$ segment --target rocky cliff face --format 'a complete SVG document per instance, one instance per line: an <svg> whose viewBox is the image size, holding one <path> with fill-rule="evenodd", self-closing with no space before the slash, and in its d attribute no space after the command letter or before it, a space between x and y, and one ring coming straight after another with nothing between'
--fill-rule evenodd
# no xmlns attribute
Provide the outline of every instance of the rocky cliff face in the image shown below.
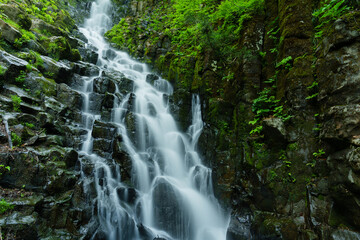
<svg viewBox="0 0 360 240"><path fill-rule="evenodd" d="M359 8L358 1L317 1L307 0L289 1L285 0L279 1L268 0L263 3L263 11L253 13L235 43L244 53L229 64L217 54L216 44L194 57L177 57L176 49L179 45L165 29L151 27L152 21L166 20L165 16L150 13L160 7L160 3L145 0L131 2L132 12L115 30L124 40L120 42L108 35L121 48L128 49L134 55L151 61L156 69L174 83L176 89L173 100L178 106L172 111L178 115L180 123L186 125L189 94L193 92L200 93L203 101L204 120L207 124L199 145L205 160L214 170L214 183L217 193L223 204L234 211L229 234L235 239L358 239L358 199L359 175L358 168L358 93L359 69L358 56L359 30L358 26ZM230 70L233 74L231 78L220 68ZM165 4L165 8L171 12L172 6Z"/></svg>
<svg viewBox="0 0 360 240"><path fill-rule="evenodd" d="M168 30L154 28L153 22L161 21L164 16L156 13L156 9L166 12L172 6L166 1L137 0L133 1L118 1L113 17L126 16L108 36L117 46L151 63L154 68L175 85L175 93L170 100L174 103L171 110L177 117L180 126L184 128L189 125L189 116L192 92L199 93L203 102L203 116L206 126L200 140L199 147L207 165L212 167L215 191L223 206L232 210L232 219L228 235L233 239L358 239L360 226L359 190L360 186L359 95L360 69L359 65L360 23L358 0L348 1L334 11L336 1L294 0L264 0L261 10L251 12L234 44L230 60L223 56L215 43L197 55L180 55ZM72 1L67 4L56 1L19 2L15 1L1 1L0 82L0 200L0 226L4 239L88 239L96 228L98 223L91 221L91 193L85 196L79 174L78 149L83 133L80 127L82 98L72 87L77 86L80 78L98 73L96 53L85 46L86 39L78 32L75 22L81 22L90 9L90 1ZM111 152L121 166L122 176L128 179L130 168L127 156L122 147L121 139L114 135L112 125L98 121L94 126L95 152L103 157ZM132 82L110 71L95 81L93 101L98 103L95 110L102 114L102 120L110 117L115 82L122 78L125 93ZM92 175L92 166L85 164L82 169L85 174ZM320 18L325 14L318 9L324 8L332 16ZM130 127L132 118L130 113L127 118ZM212 28L202 30L209 34ZM9 146L9 133L13 147ZM96 237L101 240L101 230Z"/></svg>
<svg viewBox="0 0 360 240"><path fill-rule="evenodd" d="M97 222L92 220L93 210L92 199L96 197L94 186L88 186L89 192L85 195L83 182L80 173L86 174L91 178L93 174L93 166L78 152L83 136L86 132L81 125L81 110L83 98L75 89L81 82L82 77L98 75L100 70L95 64L98 57L96 52L86 46L87 39L78 31L74 19L80 24L90 11L90 1L77 1L70 4L57 1L0 1L0 26L1 30L0 41L0 197L0 239L91 239L98 226ZM106 71L94 81L94 93L90 98L95 103L92 110L101 113L103 119L109 119L113 105L115 82L123 81L121 92L131 91L131 81L116 73ZM115 133L111 125L99 121L94 124L93 134L96 151L99 155L112 154L114 159L122 166L121 170L125 180L131 169L126 153L122 147L122 142ZM101 239L101 231L98 232L97 239ZM79 160L83 158L81 166ZM114 10L121 12L120 8Z"/></svg>

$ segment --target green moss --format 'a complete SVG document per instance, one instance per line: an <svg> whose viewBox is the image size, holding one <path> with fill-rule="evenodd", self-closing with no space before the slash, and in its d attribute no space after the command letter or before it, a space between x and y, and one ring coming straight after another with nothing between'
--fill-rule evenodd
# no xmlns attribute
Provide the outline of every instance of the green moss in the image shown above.
<svg viewBox="0 0 360 240"><path fill-rule="evenodd" d="M1 199L0 202L0 215L1 215L14 208L14 205L8 202L4 199Z"/></svg>
<svg viewBox="0 0 360 240"><path fill-rule="evenodd" d="M4 75L5 74L7 69L5 68L7 67L3 67L5 66L0 65L0 75Z"/></svg>
<svg viewBox="0 0 360 240"><path fill-rule="evenodd" d="M22 138L15 133L13 131L11 134L11 138L13 145L19 147L22 143Z"/></svg>

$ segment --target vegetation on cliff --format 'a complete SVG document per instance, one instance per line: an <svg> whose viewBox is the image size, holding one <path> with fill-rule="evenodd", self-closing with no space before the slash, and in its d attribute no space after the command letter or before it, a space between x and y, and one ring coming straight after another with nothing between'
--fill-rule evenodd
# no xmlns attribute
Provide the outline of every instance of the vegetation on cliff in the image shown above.
<svg viewBox="0 0 360 240"><path fill-rule="evenodd" d="M360 226L359 191L360 187L359 86L360 13L358 0L181 0L162 1L138 0L129 2L127 15L105 35L115 46L149 62L157 71L174 84L175 92L171 99L176 105L171 110L176 114L181 126L189 126L191 93L200 93L203 104L203 115L206 125L199 144L208 165L213 167L215 188L222 203L234 209L230 230L235 238L250 237L236 231L245 227L238 219L252 219L247 222L252 235L277 239L335 239L340 236L354 237ZM0 0L0 52L1 120L9 122L13 149L7 148L8 140L3 133L0 137L0 184L14 189L1 192L0 208L1 222L22 209L26 210L19 220L19 229L15 230L8 226L2 229L10 236L23 233L27 236L37 236L37 231L44 237L52 235L61 238L77 235L80 227L88 221L87 211L79 210L82 197L80 187L74 185L77 176L74 170L78 155L69 149L78 144L78 133L66 124L69 118L77 122L79 115L76 109L81 103L81 96L66 85L72 77L76 80L77 74L91 74L99 72L95 65L74 62L83 59L96 64L97 55L85 49L83 39L75 24L72 5L88 1L36 0ZM109 107L113 101L111 94L107 93L106 97L98 101ZM26 146L34 147L40 153L26 151ZM103 113L110 115L109 110L104 106ZM22 218L30 221L21 224ZM4 119L8 112L12 117Z"/></svg>
<svg viewBox="0 0 360 240"><path fill-rule="evenodd" d="M204 103L204 118L208 125L199 145L208 160L208 164L214 166L214 179L219 196L234 209L234 216L249 211L254 218L253 226L257 234L294 240L298 237L328 239L339 234L353 234L345 231L357 229L355 219L343 221L349 213L357 215L357 211L337 212L343 205L336 196L346 189L356 195L354 188L347 186L346 179L332 178L331 174L338 171L334 166L340 150L352 156L355 145L348 145L342 136L327 133L329 126L335 126L329 116L341 116L342 107L330 108L340 104L333 98L340 98L347 102L355 101L355 97L338 97L337 91L345 93L340 79L354 78L358 68L339 61L341 54L355 58L353 50L358 41L359 30L355 25L358 20L359 2L342 0L302 1L281 0L251 1L132 1L132 12L105 35L120 48L148 61L176 87L174 100L182 104L181 108L187 108L186 100L191 92L200 93ZM186 111L176 110L181 122L187 122ZM347 69L355 75L336 72L337 65ZM351 168L346 162L343 166L344 173ZM332 189L331 183L341 184L340 188ZM209 138L216 139L216 143L204 143ZM334 202L337 209L328 208ZM329 87L336 82L338 87ZM333 105L326 104L328 98ZM324 59L332 59L326 64ZM330 78L335 82L325 82ZM320 211L326 213L318 215Z"/></svg>

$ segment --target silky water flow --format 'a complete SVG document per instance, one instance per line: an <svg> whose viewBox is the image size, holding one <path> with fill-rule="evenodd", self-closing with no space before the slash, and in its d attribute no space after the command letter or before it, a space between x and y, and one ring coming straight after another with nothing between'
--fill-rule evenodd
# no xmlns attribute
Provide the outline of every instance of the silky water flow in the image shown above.
<svg viewBox="0 0 360 240"><path fill-rule="evenodd" d="M203 126L199 96L194 95L192 101L192 123L186 133L180 132L177 127L175 121L169 112L168 96L172 94L172 86L165 80L160 78L151 84L145 80L149 72L146 65L132 60L127 53L112 49L102 36L111 26L111 20L109 16L111 9L111 0L98 0L92 4L90 19L86 20L84 26L80 30L86 37L91 45L96 48L99 56L97 63L101 70L99 76L89 77L83 77L82 87L77 89L83 97L82 117L86 132L81 148L80 155L89 160L94 167L93 178L87 178L86 174L82 173L85 192L89 191L91 185L95 185L97 198L91 200L94 206L93 217L99 222L99 226L93 237L101 231L105 238L111 240L137 240L158 238L184 240L225 240L230 217L222 210L214 196L211 178L211 169L203 166L196 150L196 145ZM131 159L132 168L131 175L131 183L123 183L120 173L120 167L109 157L101 157L94 153L92 132L95 120L101 120L101 115L92 110L92 104L91 97L94 79L101 76L101 71L110 70L120 72L134 83L133 91L123 96L119 90L121 82L116 86L115 99L110 121L116 128ZM129 132L125 116L129 110L131 105L135 126L135 133ZM130 194L128 189L132 189L131 195L136 199L130 202L124 200ZM105 56L108 50L114 53L110 59Z"/></svg>

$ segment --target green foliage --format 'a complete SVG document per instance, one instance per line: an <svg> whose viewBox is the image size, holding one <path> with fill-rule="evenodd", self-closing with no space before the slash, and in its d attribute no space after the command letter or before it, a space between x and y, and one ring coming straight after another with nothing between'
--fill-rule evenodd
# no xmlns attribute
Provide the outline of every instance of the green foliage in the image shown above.
<svg viewBox="0 0 360 240"><path fill-rule="evenodd" d="M14 45L18 48L20 48L25 44L32 40L35 40L36 38L34 34L33 33L23 29L20 29L22 35L21 38L15 39Z"/></svg>
<svg viewBox="0 0 360 240"><path fill-rule="evenodd" d="M34 124L30 123L25 123L25 126L29 128L33 128L36 126Z"/></svg>
<svg viewBox="0 0 360 240"><path fill-rule="evenodd" d="M1 215L10 210L14 208L14 205L13 205L9 203L4 199L1 199L0 202L0 215Z"/></svg>
<svg viewBox="0 0 360 240"><path fill-rule="evenodd" d="M316 98L318 95L319 94L318 89L318 82L314 81L311 85L306 88L308 89L313 93L307 97L306 96L306 100L310 100Z"/></svg>
<svg viewBox="0 0 360 240"><path fill-rule="evenodd" d="M2 175L4 170L10 171L10 166L6 166L2 164L0 164L0 177Z"/></svg>
<svg viewBox="0 0 360 240"><path fill-rule="evenodd" d="M313 155L312 153L313 157L312 161L306 164L306 166L315 167L316 163L319 159L323 158L325 154L325 151L323 149L319 149L318 151L313 153Z"/></svg>
<svg viewBox="0 0 360 240"><path fill-rule="evenodd" d="M323 149L319 149L318 151L313 153L313 155L315 158L319 158L324 156L325 155L325 151Z"/></svg>
<svg viewBox="0 0 360 240"><path fill-rule="evenodd" d="M25 80L26 76L26 72L24 71L20 71L19 75L15 78L15 82L18 83L23 83Z"/></svg>
<svg viewBox="0 0 360 240"><path fill-rule="evenodd" d="M283 59L278 63L276 64L276 68L284 67L284 68L288 70L291 69L292 65L291 62L292 58L293 57L289 56Z"/></svg>
<svg viewBox="0 0 360 240"><path fill-rule="evenodd" d="M276 96L271 95L271 89L267 88L266 88L260 92L258 97L253 101L252 110L256 115L257 118L262 118L269 115L274 112L275 108L276 108L279 101L274 97Z"/></svg>
<svg viewBox="0 0 360 240"><path fill-rule="evenodd" d="M20 106L22 101L20 97L16 95L12 95L9 97L11 97L13 105L13 110L16 112L20 112Z"/></svg>
<svg viewBox="0 0 360 240"><path fill-rule="evenodd" d="M30 54L32 58L32 60L31 65L32 63L34 67L39 68L37 67L42 67L44 62L39 53L38 53L34 51L30 50Z"/></svg>
<svg viewBox="0 0 360 240"><path fill-rule="evenodd" d="M17 133L12 132L11 135L11 137L13 145L18 147L21 146L22 142L22 141L21 137L16 134Z"/></svg>
<svg viewBox="0 0 360 240"><path fill-rule="evenodd" d="M6 68L1 65L0 66L0 75L4 75L6 71Z"/></svg>
<svg viewBox="0 0 360 240"><path fill-rule="evenodd" d="M315 39L321 39L323 34L323 28L340 17L351 9L349 0L323 0L321 3L321 7L313 12L313 21L315 24Z"/></svg>
<svg viewBox="0 0 360 240"><path fill-rule="evenodd" d="M263 118L271 116L278 117L284 121L285 121L289 120L292 116L285 113L283 105L279 105L280 100L277 100L273 94L272 96L272 89L268 88L266 88L260 92L258 97L257 98L253 100L252 111L254 112L255 116L254 120L250 121L249 120L249 124L255 126L251 131L250 134L258 134L262 131L262 127L260 124Z"/></svg>

